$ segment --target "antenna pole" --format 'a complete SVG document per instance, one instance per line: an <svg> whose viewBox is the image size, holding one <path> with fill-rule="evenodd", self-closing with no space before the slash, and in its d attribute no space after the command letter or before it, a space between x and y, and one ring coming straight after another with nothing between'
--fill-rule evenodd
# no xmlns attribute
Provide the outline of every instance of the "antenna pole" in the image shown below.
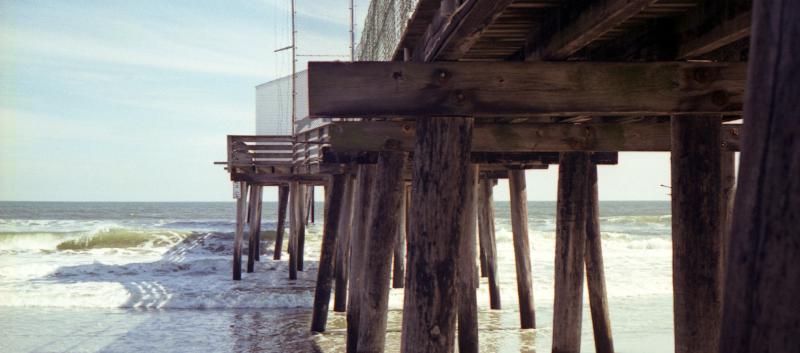
<svg viewBox="0 0 800 353"><path fill-rule="evenodd" d="M291 45L292 67L292 80L291 78L292 90L292 136L296 135L295 134L296 108L296 40L295 17L295 0L291 0Z"/></svg>
<svg viewBox="0 0 800 353"><path fill-rule="evenodd" d="M351 62L355 60L355 37L354 20L355 22L354 15L354 0L349 0L350 6L349 8L350 12L350 56Z"/></svg>

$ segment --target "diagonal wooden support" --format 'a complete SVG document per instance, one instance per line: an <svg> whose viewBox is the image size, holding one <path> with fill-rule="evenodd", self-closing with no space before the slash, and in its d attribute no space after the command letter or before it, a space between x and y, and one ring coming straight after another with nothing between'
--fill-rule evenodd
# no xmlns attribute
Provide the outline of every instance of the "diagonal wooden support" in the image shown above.
<svg viewBox="0 0 800 353"><path fill-rule="evenodd" d="M325 215L323 237L320 254L320 259L318 269L312 316L311 329L312 332L324 332L326 328L327 318L332 286L334 261L337 239L337 232L339 228L340 216L344 202L343 198L347 176L340 174L336 174L331 177L330 188L326 194L325 205Z"/></svg>
<svg viewBox="0 0 800 353"><path fill-rule="evenodd" d="M741 113L746 66L742 63L653 62L647 63L551 62L436 62L430 63L408 62L309 62L309 109L311 117L404 117L457 116L492 117L567 116L655 116L659 115Z"/></svg>

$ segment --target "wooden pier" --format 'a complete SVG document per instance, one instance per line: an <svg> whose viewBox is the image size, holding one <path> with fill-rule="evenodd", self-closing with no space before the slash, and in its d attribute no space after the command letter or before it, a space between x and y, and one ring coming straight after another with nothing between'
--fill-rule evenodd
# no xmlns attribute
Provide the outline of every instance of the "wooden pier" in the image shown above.
<svg viewBox="0 0 800 353"><path fill-rule="evenodd" d="M530 252L527 218L525 170L545 169L554 163L559 165L552 337L553 353L580 352L584 278L588 285L595 350L614 352L607 300L599 222L597 164L617 164L617 152L638 151L672 152L672 224L675 352L798 352L800 348L800 246L797 241L800 200L800 4L790 1L613 0L595 1L507 0L416 0L397 43L379 43L394 48L385 59L362 54L363 62L311 62L308 76L310 116L298 121L294 136L229 136L227 170L239 186L233 279L241 279L241 245L250 208L248 272L258 258L261 191L265 185L281 188L275 258L280 260L283 243L288 243L290 279L302 270L307 186L326 185L324 230L311 330L324 333L333 287L335 311L347 311L347 352L384 352L389 287L404 288L402 352L453 352L477 352L476 258L488 281L492 309L500 309L492 188L498 178L509 178L520 329L536 328ZM733 174L733 152L742 151L738 183ZM371 34L377 18L367 18L365 37ZM283 240L288 206L289 241Z"/></svg>

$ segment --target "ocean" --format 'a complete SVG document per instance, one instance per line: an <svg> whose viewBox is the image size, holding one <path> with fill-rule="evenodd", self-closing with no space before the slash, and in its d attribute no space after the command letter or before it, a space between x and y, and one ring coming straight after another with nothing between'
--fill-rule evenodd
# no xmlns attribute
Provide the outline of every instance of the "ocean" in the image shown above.
<svg viewBox="0 0 800 353"><path fill-rule="evenodd" d="M242 282L230 280L235 208L233 202L202 203L0 202L0 352L344 352L345 315L330 312L327 333L311 335L308 331L322 227L322 204L316 204L316 223L309 226L306 238L305 269L296 281L289 281L287 261L272 261L272 252L277 206L273 201L263 203L264 254L254 273L243 273ZM601 226L610 315L616 352L673 352L670 221L670 202L606 202L600 202ZM486 279L482 277L478 294L481 352L549 352L552 322L555 202L528 202L537 330L520 330L508 202L495 202L500 287L503 310L490 310ZM391 289L386 352L399 351L403 290ZM593 352L593 340L587 296L584 300L582 351Z"/></svg>

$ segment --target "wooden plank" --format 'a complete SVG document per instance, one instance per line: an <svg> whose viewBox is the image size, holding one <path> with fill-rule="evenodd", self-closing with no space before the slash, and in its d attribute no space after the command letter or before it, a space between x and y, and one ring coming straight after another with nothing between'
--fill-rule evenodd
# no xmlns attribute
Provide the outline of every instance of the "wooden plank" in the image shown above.
<svg viewBox="0 0 800 353"><path fill-rule="evenodd" d="M555 32L548 40L530 53L527 60L539 59L550 60L563 60L585 47L630 18L638 14L659 0L606 0L599 4L584 9L574 21Z"/></svg>
<svg viewBox="0 0 800 353"><path fill-rule="evenodd" d="M324 332L326 328L332 286L332 282L334 275L334 260L336 249L337 232L339 228L340 214L344 205L344 200L345 185L347 176L340 174L336 174L331 176L330 186L326 195L325 206L325 215L323 235L317 277L312 314L311 329L312 332Z"/></svg>
<svg viewBox="0 0 800 353"><path fill-rule="evenodd" d="M580 352L583 297L584 261L586 226L586 212L588 184L587 172L590 162L588 153L578 152L564 152L559 167L556 224L556 229L554 291L552 352L576 353Z"/></svg>
<svg viewBox="0 0 800 353"><path fill-rule="evenodd" d="M273 258L275 260L280 260L281 258L282 246L284 235L286 220L287 207L289 196L289 186L285 185L278 186L278 212L277 217L278 217L276 229L276 237Z"/></svg>
<svg viewBox="0 0 800 353"><path fill-rule="evenodd" d="M738 353L764 351L777 352L797 352L800 342L800 249L798 234L798 221L800 217L800 184L797 177L800 173L800 101L797 96L800 91L800 43L800 2L754 0L753 5L753 27L751 42L747 105L744 122L747 129L740 158L739 176L725 280L724 301L720 352Z"/></svg>
<svg viewBox="0 0 800 353"><path fill-rule="evenodd" d="M403 206L404 180L402 175L406 154L402 152L381 152L378 158L376 180L372 197L369 234L366 240L366 251L364 261L363 291L361 297L360 323L357 347L358 352L383 352L385 344L390 284L391 262L394 246L397 241L398 230L402 223L398 215Z"/></svg>
<svg viewBox="0 0 800 353"><path fill-rule="evenodd" d="M501 300L498 273L497 272L497 254L494 221L493 194L493 185L495 181L490 179L484 179L480 181L480 187L478 195L478 212L479 238L486 255L487 273L489 286L490 308L496 310L501 310Z"/></svg>
<svg viewBox="0 0 800 353"><path fill-rule="evenodd" d="M722 293L721 256L722 241L721 202L722 197L721 182L721 157L719 129L720 117L695 118L691 117L673 117L672 122L672 139L671 170L673 268L675 353L702 352L718 352Z"/></svg>
<svg viewBox="0 0 800 353"><path fill-rule="evenodd" d="M353 206L353 197L355 186L355 177L347 173L341 217L339 224L336 255L335 274L335 285L334 306L333 310L336 312L346 312L347 303L347 291L348 279L350 240L352 230Z"/></svg>
<svg viewBox="0 0 800 353"><path fill-rule="evenodd" d="M597 171L597 165L591 162L588 168L588 194L586 210L586 236L585 265L592 323L595 346L595 353L614 353L609 313L608 308L601 235L600 228Z"/></svg>
<svg viewBox="0 0 800 353"><path fill-rule="evenodd" d="M747 11L736 16L720 24L701 36L692 39L684 43L679 50L678 58L683 59L689 59L698 57L711 52L749 36L750 30L751 13Z"/></svg>
<svg viewBox="0 0 800 353"><path fill-rule="evenodd" d="M375 165L361 165L358 169L358 173L356 185L356 193L354 199L353 230L350 243L350 258L347 313L346 319L347 323L347 335L346 348L348 353L357 353L357 348L360 325L361 298L363 286L363 273L368 230L370 226L371 199L372 191L375 183Z"/></svg>
<svg viewBox="0 0 800 353"><path fill-rule="evenodd" d="M513 243L515 259L520 318L520 325L522 329L536 328L534 299L532 279L530 243L528 233L527 194L524 170L509 170L510 207L512 222Z"/></svg>
<svg viewBox="0 0 800 353"><path fill-rule="evenodd" d="M581 151L646 151L659 152L670 151L670 123L648 123L615 124L611 123L574 124L523 123L517 124L476 124L473 136L473 162L479 163L503 159L503 155L481 157L480 152L489 152L504 153L506 159L513 160L512 152L558 152ZM411 151L416 131L411 122L340 122L331 127L329 139L330 151L343 153L388 150L396 150ZM740 144L741 124L723 124L722 128L723 144L727 150L736 151ZM516 161L523 161L524 157L516 157Z"/></svg>
<svg viewBox="0 0 800 353"><path fill-rule="evenodd" d="M309 114L314 117L409 117L448 116L509 117L599 115L617 115L621 116L740 113L742 105L746 67L743 63L654 62L650 63L542 62L505 62L499 63L451 62L420 63L416 62L362 62L350 63L328 62L309 62Z"/></svg>
<svg viewBox="0 0 800 353"><path fill-rule="evenodd" d="M468 206L463 200L470 200L474 189L467 180L467 174L473 119L454 119L446 117L433 117L417 121L416 147L414 153L412 199L414 204L411 210L408 237L407 274L403 314L401 351L405 353L423 352L434 353L448 353L453 351L456 311L452 301L457 295L455 288L458 248L452 244L458 244L469 230L463 215Z"/></svg>
<svg viewBox="0 0 800 353"><path fill-rule="evenodd" d="M248 184L245 182L239 182L240 188L240 196L236 201L237 208L236 209L236 227L233 248L233 280L241 280L241 255L245 220L247 212L247 198Z"/></svg>
<svg viewBox="0 0 800 353"><path fill-rule="evenodd" d="M463 239L458 243L457 278L456 282L458 294L457 300L458 310L457 316L458 324L458 353L479 353L478 315L476 287L479 280L475 262L476 254L476 233L477 209L475 193L478 189L477 176L478 166L473 164L467 167L466 181L474 191L465 195L471 198L463 201L466 205L463 216L466 227Z"/></svg>

